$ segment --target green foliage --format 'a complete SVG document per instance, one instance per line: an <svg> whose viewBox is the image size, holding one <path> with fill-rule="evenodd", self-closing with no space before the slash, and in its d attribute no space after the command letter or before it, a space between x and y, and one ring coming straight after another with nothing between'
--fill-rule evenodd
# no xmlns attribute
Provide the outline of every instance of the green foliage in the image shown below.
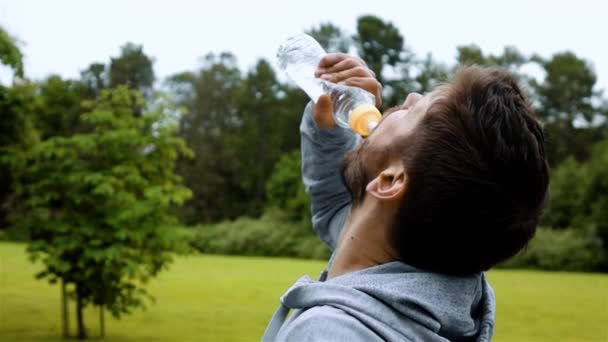
<svg viewBox="0 0 608 342"><path fill-rule="evenodd" d="M596 80L596 76L589 62L578 57L572 52L557 53L549 59L545 60L537 56L533 59L545 70L545 77L543 83L532 83L539 99L538 113L545 123L545 128L548 142L547 147L550 161L555 167L569 156L573 156L579 160L586 160L589 156L589 146L608 136L606 126L608 117L606 109L593 103L599 101L600 93L594 90ZM598 125L598 121L604 124ZM575 122L580 122L576 126Z"/></svg>
<svg viewBox="0 0 608 342"><path fill-rule="evenodd" d="M278 96L279 88L274 71L269 63L261 59L252 70L247 73L238 94L238 116L241 122L235 133L229 137L229 143L236 154L243 156L235 165L238 186L245 195L242 199L250 203L240 215L259 215L264 207L265 197L265 185L282 150L286 134L284 124L288 116L281 112L280 103Z"/></svg>
<svg viewBox="0 0 608 342"><path fill-rule="evenodd" d="M14 72L16 76L23 77L24 72L23 67L23 56L20 50L17 46L14 39L0 26L0 64L6 65L10 67Z"/></svg>
<svg viewBox="0 0 608 342"><path fill-rule="evenodd" d="M326 23L322 23L317 27L311 28L307 33L317 40L324 49L325 51L330 53L337 52L347 53L352 45L352 41L344 33L340 28L328 22Z"/></svg>
<svg viewBox="0 0 608 342"><path fill-rule="evenodd" d="M156 190L136 191L134 186L162 188L163 181L147 183L137 179L150 177L142 170L161 166L137 158L156 151L149 142L137 139L159 137L156 130L178 122L178 135L194 150L194 159L178 153L176 171L194 194L186 205L174 211L185 224L220 222L244 216L259 217L264 211L277 209L285 213L285 222L310 222L309 200L301 185L298 152L292 152L299 147L298 129L302 111L308 99L302 91L279 81L269 61L260 60L249 70L241 72L232 53L208 54L203 58L199 69L174 75L166 83L171 92L169 100L182 108L164 108L162 122L150 124L144 109L162 103L152 98L154 78L153 59L145 54L141 45L126 43L119 54L105 63L93 63L83 70L78 81L53 76L35 83L22 79L9 87L0 86L0 220L4 238L22 238L33 224L22 224L37 217L45 231L68 229L48 226L45 217L70 223L61 227L99 226L102 217L118 204L132 204L132 209L118 208L123 218L114 218L105 223L114 226L130 217L136 220L150 212L154 198L161 197ZM542 225L555 230L571 230L591 241L593 234L600 239L605 251L608 245L607 155L608 121L608 103L602 93L595 88L596 76L591 63L566 50L548 58L524 54L509 45L497 54L489 54L472 44L457 48L457 64L475 64L498 66L515 73L532 94L532 100L545 127L548 155L553 168L551 185L552 203ZM417 58L405 43L405 37L394 24L375 16L367 15L359 18L354 36L327 21L308 30L329 51L357 50L384 85L383 102L385 107L401 104L410 91L427 92L449 78L457 65L439 63L430 54ZM15 40L0 28L0 62L23 78L22 55ZM94 101L95 109L83 116L88 108L82 104L102 96L109 104L108 90L118 85L143 92L146 103L132 92L122 105L106 108ZM545 71L543 80L535 80L524 72L522 67L534 63ZM120 116L115 125L100 120L107 111ZM19 201L15 194L24 195L37 193L38 202ZM77 210L83 215L94 213L99 221L77 220ZM19 219L20 225L14 224L7 228L6 217L10 214ZM24 209L40 208L32 217L21 217ZM89 174L102 173L102 178L79 178L78 173ZM123 199L120 184L132 184L122 190L131 194ZM49 177L45 182L41 180L46 173L66 175ZM168 158L167 171L172 167L170 156L162 155L157 158ZM598 268L608 269L608 257ZM121 119L130 115L136 117L133 122ZM247 223L260 226L254 218ZM107 143L115 138L123 143ZM180 183L174 178L169 186Z"/></svg>
<svg viewBox="0 0 608 342"><path fill-rule="evenodd" d="M194 248L203 253L216 254L227 254L257 256L282 256L306 258L325 259L329 257L330 251L313 233L309 223L295 223L287 219L281 212L271 211L258 219L243 217L233 221L228 221L212 225L196 227L197 233L191 243Z"/></svg>
<svg viewBox="0 0 608 342"><path fill-rule="evenodd" d="M133 106L141 104L143 100L137 92L121 87L114 90L104 90L99 98L87 104L90 111L82 115L82 120L91 127L89 131L65 137L55 136L36 144L25 152L14 150L10 157L20 179L14 207L18 209L14 224L30 232L28 251L32 260L41 260L46 267L36 275L53 283L60 279L75 286L73 295L85 305L91 303L105 306L117 317L143 305L143 299L146 294L142 284L168 266L175 239L173 232L166 228L177 221L168 213L171 206L180 204L191 195L188 189L180 185L180 179L173 171L178 155L190 153L183 140L175 136L176 126L167 124L166 118L172 110L161 104L139 118L132 111Z"/></svg>
<svg viewBox="0 0 608 342"><path fill-rule="evenodd" d="M30 83L23 83L10 88L0 85L0 180L0 228L4 228L8 226L8 217L11 213L12 209L8 200L14 192L16 187L15 180L18 176L12 166L14 161L10 158L9 151L14 151L14 153L21 153L26 150L38 140L38 135L34 127L35 123L33 119L36 106L35 85ZM11 238L16 237L21 240L24 236L16 227L9 227L9 231L6 237Z"/></svg>
<svg viewBox="0 0 608 342"><path fill-rule="evenodd" d="M80 117L84 110L80 104L87 98L86 89L83 83L73 80L65 80L58 76L52 76L40 83L38 92L38 101L36 111L36 126L40 134L40 138L43 140L56 136L69 136L75 133L81 124Z"/></svg>
<svg viewBox="0 0 608 342"><path fill-rule="evenodd" d="M108 73L106 65L99 63L92 63L85 70L81 71L81 82L87 91L87 97L92 98L96 98L100 94L102 90L108 87Z"/></svg>
<svg viewBox="0 0 608 342"><path fill-rule="evenodd" d="M199 73L184 73L173 76L168 83L174 93L174 101L187 108L188 114L180 118L180 134L194 150L196 156L195 160L179 160L178 171L195 195L178 214L188 224L199 222L215 222L225 219L233 219L243 215L258 216L262 213L265 202L265 185L281 153L299 145L298 127L305 97L301 92L280 84L271 66L267 61L261 60L247 74L242 75L237 67L235 57L229 54L214 55L208 54Z"/></svg>
<svg viewBox="0 0 608 342"><path fill-rule="evenodd" d="M236 165L243 156L238 154L229 143L229 137L234 136L241 121L238 115L238 98L242 82L241 74L236 64L236 59L230 54L214 55L210 54L205 57L201 70L196 73L188 72L172 76L168 83L174 94L174 101L187 109L188 113L180 118L179 133L195 153L195 159L179 159L177 171L183 178L185 183L195 194L179 213L182 220L187 224L218 221L224 218L234 218L245 212L248 204L246 200L240 200L248 197L239 186L239 176L247 177L247 174L240 175L236 173Z"/></svg>
<svg viewBox="0 0 608 342"><path fill-rule="evenodd" d="M310 196L306 193L301 177L301 154L299 150L295 150L289 153L283 154L275 166L274 170L266 185L267 197L267 205L271 208L277 208L285 212L289 220L295 222L311 222L311 207Z"/></svg>
<svg viewBox="0 0 608 342"><path fill-rule="evenodd" d="M354 38L360 56L374 72L379 81L383 84L383 76L382 72L385 66L394 66L403 61L407 51L404 47L404 38L397 28L393 23L384 21L380 18L372 15L358 17L357 24L357 34Z"/></svg>
<svg viewBox="0 0 608 342"><path fill-rule="evenodd" d="M7 200L14 190L14 180L15 176L11 170L11 162L7 155L9 150L21 151L27 148L35 142L37 138L32 117L35 105L35 85L25 82L10 87L0 86L0 205L0 228L6 227L10 208ZM23 70L22 55L13 38L0 26L0 64L9 66L17 76L23 77Z"/></svg>
<svg viewBox="0 0 608 342"><path fill-rule="evenodd" d="M591 207L586 203L592 180L589 176L589 171L587 167L576 161L573 157L569 157L552 173L550 186L551 202L549 207L543 219L544 225L557 229L563 229L587 225Z"/></svg>
<svg viewBox="0 0 608 342"><path fill-rule="evenodd" d="M608 138L603 141L598 143L593 147L590 159L588 163L588 168L590 180L589 189L587 193L586 202L590 209L589 219L592 224L597 230L598 235L603 243L605 254L605 259L602 267L604 271L608 271L608 179Z"/></svg>
<svg viewBox="0 0 608 342"><path fill-rule="evenodd" d="M582 230L592 228L604 250L601 268L605 270L608 269L608 217L606 209L608 205L608 138L592 146L588 162L577 162L573 157L567 159L553 172L550 187L552 197L550 206L544 218L544 224L555 229L567 229Z"/></svg>
<svg viewBox="0 0 608 342"><path fill-rule="evenodd" d="M147 96L151 94L152 87L155 79L153 67L153 60L143 52L143 46L130 43L128 43L121 47L121 52L120 56L111 59L109 67L109 85L113 88L119 85L124 85L131 89L139 90L143 94ZM99 66L94 64L90 69L94 75L100 75L101 73Z"/></svg>
<svg viewBox="0 0 608 342"><path fill-rule="evenodd" d="M420 93L423 94L430 92L443 83L445 83L449 80L450 72L446 66L434 60L430 52L423 60L419 62L419 73L414 77L415 85L415 90Z"/></svg>
<svg viewBox="0 0 608 342"><path fill-rule="evenodd" d="M526 249L501 266L516 268L528 268L559 271L590 271L597 270L605 260L605 252L602 248L602 243L593 229L579 229L553 230L540 228L535 237Z"/></svg>
<svg viewBox="0 0 608 342"><path fill-rule="evenodd" d="M457 47L457 65L469 65L473 64L491 66L498 66L507 69L512 72L516 73L518 68L528 61L530 59L526 57L513 46L506 46L501 55L485 55L482 51L480 47L474 44Z"/></svg>

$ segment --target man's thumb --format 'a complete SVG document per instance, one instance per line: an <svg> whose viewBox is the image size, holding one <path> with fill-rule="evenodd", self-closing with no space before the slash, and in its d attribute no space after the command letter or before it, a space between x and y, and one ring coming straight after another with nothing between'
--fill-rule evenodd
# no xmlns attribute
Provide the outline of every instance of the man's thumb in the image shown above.
<svg viewBox="0 0 608 342"><path fill-rule="evenodd" d="M333 113L333 107L332 102L329 96L323 93L318 99L313 109L313 117L318 127L322 129L326 129L334 127L336 125L332 115Z"/></svg>

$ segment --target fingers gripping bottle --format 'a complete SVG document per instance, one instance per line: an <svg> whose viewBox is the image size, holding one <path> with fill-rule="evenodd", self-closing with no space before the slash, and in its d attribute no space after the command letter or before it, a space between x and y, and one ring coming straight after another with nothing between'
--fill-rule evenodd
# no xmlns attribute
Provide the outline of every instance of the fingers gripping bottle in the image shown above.
<svg viewBox="0 0 608 342"><path fill-rule="evenodd" d="M333 104L333 116L338 125L346 128L350 128L358 134L364 136L368 136L381 120L381 114L375 106L375 96L360 88L337 84L316 78L314 74L321 60L326 53L318 42L310 36L305 34L300 34L289 38L280 45L277 53L278 65L287 75L295 83L315 102L321 94L329 95Z"/></svg>

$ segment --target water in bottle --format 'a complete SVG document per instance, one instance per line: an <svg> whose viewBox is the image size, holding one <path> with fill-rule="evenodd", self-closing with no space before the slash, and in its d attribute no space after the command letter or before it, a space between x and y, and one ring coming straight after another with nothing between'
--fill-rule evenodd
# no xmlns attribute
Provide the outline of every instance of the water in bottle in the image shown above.
<svg viewBox="0 0 608 342"><path fill-rule="evenodd" d="M314 74L321 60L326 53L317 41L309 35L300 34L289 38L280 45L277 53L278 65L288 76L294 82L315 102L323 94L328 94L332 100L333 106L333 115L336 122L340 126L353 129L357 133L363 136L368 136L380 120L381 114L375 106L375 96L360 88L337 84L316 78Z"/></svg>

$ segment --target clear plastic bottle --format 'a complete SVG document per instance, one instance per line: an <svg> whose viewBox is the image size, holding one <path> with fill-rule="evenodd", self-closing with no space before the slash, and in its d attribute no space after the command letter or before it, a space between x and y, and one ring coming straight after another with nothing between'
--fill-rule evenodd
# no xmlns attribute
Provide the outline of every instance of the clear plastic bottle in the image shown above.
<svg viewBox="0 0 608 342"><path fill-rule="evenodd" d="M317 101L320 95L327 94L331 97L334 109L333 114L336 123L343 127L352 129L357 133L363 136L369 135L381 119L381 114L375 106L375 96L360 88L337 84L316 78L314 74L321 60L326 53L317 41L309 35L299 34L285 40L280 46L277 53L278 65L313 101Z"/></svg>

